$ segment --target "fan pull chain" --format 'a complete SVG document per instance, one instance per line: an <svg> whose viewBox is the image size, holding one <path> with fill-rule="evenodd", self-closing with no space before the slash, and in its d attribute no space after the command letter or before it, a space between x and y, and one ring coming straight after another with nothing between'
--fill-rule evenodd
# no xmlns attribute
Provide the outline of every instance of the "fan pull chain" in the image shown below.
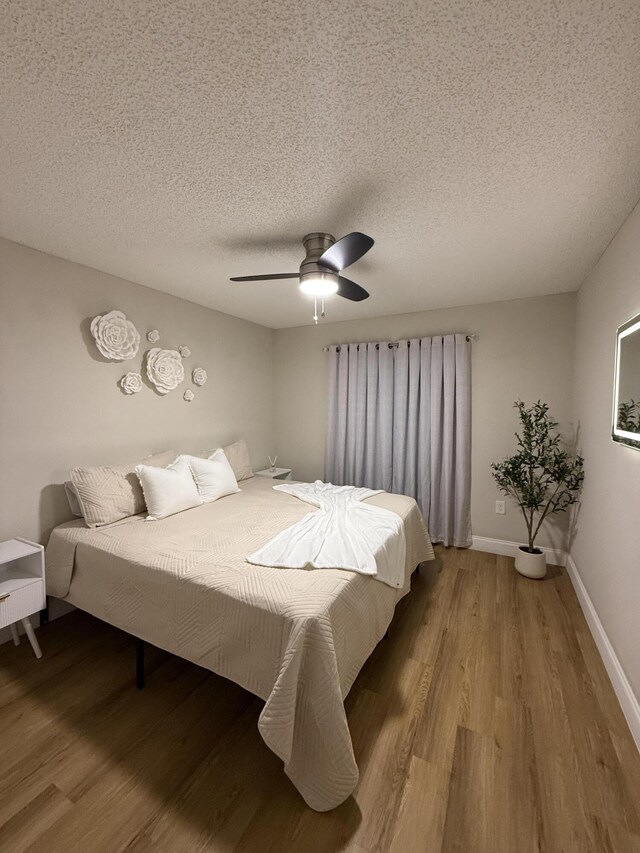
<svg viewBox="0 0 640 853"><path fill-rule="evenodd" d="M325 316L325 298L323 295L321 298L321 317L324 318Z"/></svg>
<svg viewBox="0 0 640 853"><path fill-rule="evenodd" d="M317 302L317 298L318 297L314 296L314 315L313 319L315 324L318 324L318 317Z"/></svg>

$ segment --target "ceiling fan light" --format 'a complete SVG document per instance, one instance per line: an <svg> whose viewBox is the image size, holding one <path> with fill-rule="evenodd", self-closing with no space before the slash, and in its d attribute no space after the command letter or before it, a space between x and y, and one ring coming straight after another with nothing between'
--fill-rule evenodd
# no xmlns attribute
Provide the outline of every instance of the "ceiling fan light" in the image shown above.
<svg viewBox="0 0 640 853"><path fill-rule="evenodd" d="M330 277L311 276L301 279L299 287L301 291L305 294L318 297L321 296L328 296L336 293L338 289L338 283L336 278Z"/></svg>

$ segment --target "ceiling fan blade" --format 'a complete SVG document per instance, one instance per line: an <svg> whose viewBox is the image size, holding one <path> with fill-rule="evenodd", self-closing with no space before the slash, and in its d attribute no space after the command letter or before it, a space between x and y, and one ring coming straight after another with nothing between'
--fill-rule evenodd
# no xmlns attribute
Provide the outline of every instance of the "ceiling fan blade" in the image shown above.
<svg viewBox="0 0 640 853"><path fill-rule="evenodd" d="M319 263L330 268L335 272L339 272L351 265L361 258L374 244L374 240L368 236L360 232L351 232L337 241L324 252L318 260Z"/></svg>
<svg viewBox="0 0 640 853"><path fill-rule="evenodd" d="M345 277L339 276L338 281L338 288L337 295L341 296L352 301L361 301L369 297L369 293L359 285Z"/></svg>
<svg viewBox="0 0 640 853"><path fill-rule="evenodd" d="M230 278L230 281L240 282L249 281L262 281L282 279L286 279L299 278L299 273L287 273L285 274L275 274L259 275L235 277Z"/></svg>

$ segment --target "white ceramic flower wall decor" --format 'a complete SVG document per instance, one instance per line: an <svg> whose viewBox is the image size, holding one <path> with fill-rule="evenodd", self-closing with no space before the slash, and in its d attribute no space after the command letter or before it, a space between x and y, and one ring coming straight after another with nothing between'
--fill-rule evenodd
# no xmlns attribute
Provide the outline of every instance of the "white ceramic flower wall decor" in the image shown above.
<svg viewBox="0 0 640 853"><path fill-rule="evenodd" d="M135 372L127 372L121 379L119 383L123 392L128 395L139 393L142 389L143 385L142 382L142 378L140 374Z"/></svg>
<svg viewBox="0 0 640 853"><path fill-rule="evenodd" d="M184 369L179 351L152 347L146 354L146 371L149 379L160 394L164 395L175 389L184 379Z"/></svg>
<svg viewBox="0 0 640 853"><path fill-rule="evenodd" d="M194 384L198 386L202 386L206 383L207 379L207 373L205 369L200 367L198 367L193 370L192 375L192 380Z"/></svg>
<svg viewBox="0 0 640 853"><path fill-rule="evenodd" d="M191 352L188 346L179 346L178 350L182 358L188 358L191 356Z"/></svg>
<svg viewBox="0 0 640 853"><path fill-rule="evenodd" d="M187 402L192 402L195 396L193 392L189 389L188 389L184 392L183 397L183 399Z"/></svg>
<svg viewBox="0 0 640 853"><path fill-rule="evenodd" d="M104 315L98 315L91 322L90 330L99 351L105 358L116 361L123 361L133 358L137 354L140 343L140 335L133 323L129 321L123 312L117 310L113 310Z"/></svg>
<svg viewBox="0 0 640 853"><path fill-rule="evenodd" d="M147 334L147 340L152 343L156 343L159 341L160 337L159 331L154 329L154 330L149 331Z"/></svg>

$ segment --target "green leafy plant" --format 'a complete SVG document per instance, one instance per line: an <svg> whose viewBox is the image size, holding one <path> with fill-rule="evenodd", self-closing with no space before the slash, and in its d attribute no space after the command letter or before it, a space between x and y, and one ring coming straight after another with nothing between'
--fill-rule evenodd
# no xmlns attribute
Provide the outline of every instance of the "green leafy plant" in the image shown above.
<svg viewBox="0 0 640 853"><path fill-rule="evenodd" d="M521 509L527 527L529 552L535 552L535 539L544 520L551 514L565 511L578 501L584 478L583 459L580 455L572 455L562 448L560 435L556 429L558 425L550 416L548 405L540 401L528 407L521 400L513 404L518 410L522 431L515 434L518 449L515 454L501 462L491 464L494 480L501 491L511 497Z"/></svg>
<svg viewBox="0 0 640 853"><path fill-rule="evenodd" d="M619 404L618 415L618 428L624 430L631 432L640 432L640 401L634 401L633 399L627 403L624 402Z"/></svg>

